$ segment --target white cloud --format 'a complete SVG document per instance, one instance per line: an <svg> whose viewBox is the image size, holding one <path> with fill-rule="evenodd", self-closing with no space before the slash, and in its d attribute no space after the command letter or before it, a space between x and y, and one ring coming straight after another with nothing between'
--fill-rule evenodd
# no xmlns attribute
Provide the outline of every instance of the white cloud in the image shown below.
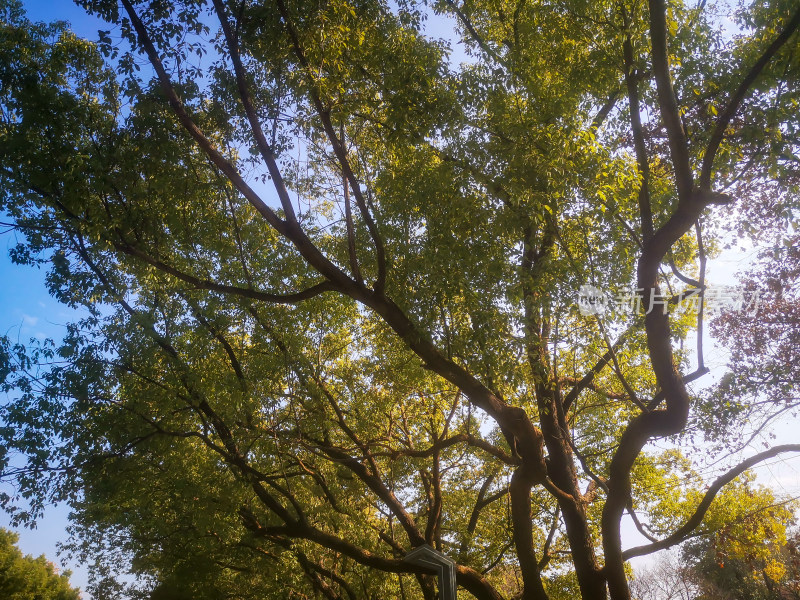
<svg viewBox="0 0 800 600"><path fill-rule="evenodd" d="M34 327L38 324L39 318L37 317L31 316L23 313L22 317L22 321L23 325Z"/></svg>

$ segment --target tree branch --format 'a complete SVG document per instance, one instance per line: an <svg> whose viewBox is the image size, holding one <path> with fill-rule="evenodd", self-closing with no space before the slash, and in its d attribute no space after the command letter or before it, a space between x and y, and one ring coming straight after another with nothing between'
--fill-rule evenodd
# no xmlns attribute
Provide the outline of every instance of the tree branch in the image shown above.
<svg viewBox="0 0 800 600"><path fill-rule="evenodd" d="M657 95L662 117L667 131L680 201L689 201L693 190L693 177L690 164L686 135L680 117L680 113L669 69L669 55L667 33L667 10L665 0L649 0L649 15L653 70L657 88Z"/></svg>
<svg viewBox="0 0 800 600"><path fill-rule="evenodd" d="M602 356L598 362L576 383L565 397L563 401L564 409L564 413L567 413L582 391L590 386L595 376L599 374L611 361L614 354L627 340L628 336L633 333L634 329L633 326L624 332L610 347Z"/></svg>
<svg viewBox="0 0 800 600"><path fill-rule="evenodd" d="M746 459L718 478L711 484L692 516L679 528L666 538L648 545L634 547L623 552L624 560L662 550L680 543L689 537L692 532L701 524L702 520L716 496L723 486L729 483L747 470L764 460L786 452L800 452L800 444L788 444L777 446Z"/></svg>
<svg viewBox="0 0 800 600"><path fill-rule="evenodd" d="M234 69L234 73L243 107L260 152L278 191L278 195L287 220L299 228L293 206L290 199L277 164L276 158L269 144L261 127L248 87L246 74L241 59L237 38L232 32L221 0L213 0L213 4L222 28Z"/></svg>
<svg viewBox="0 0 800 600"><path fill-rule="evenodd" d="M309 94L316 111L323 125L324 131L339 162L345 177L349 182L358 207L374 245L376 254L377 269L378 273L373 288L378 293L382 295L385 289L387 263L384 243L368 207L359 183L353 171L344 149L343 141L337 137L330 115L330 111L325 108L316 87L316 82L310 71L310 67L302 47L298 33L292 23L288 8L283 0L277 0L277 4L293 46L294 52L310 81Z"/></svg>
<svg viewBox="0 0 800 600"><path fill-rule="evenodd" d="M635 72L635 62L632 42L629 29L630 25L627 11L621 6L625 36L623 43L623 50L625 65L625 80L629 103L631 128L633 135L635 151L640 178L640 184L638 196L642 236L643 241L648 240L653 234L654 229L649 187L650 183L650 170L640 113L639 78Z"/></svg>
<svg viewBox="0 0 800 600"><path fill-rule="evenodd" d="M475 43L491 58L504 68L508 69L508 65L485 41L479 34L468 17L458 6L454 0L445 0L446 4L451 8L456 15Z"/></svg>
<svg viewBox="0 0 800 600"><path fill-rule="evenodd" d="M182 102L174 88L155 47L144 25L129 0L121 0L135 30L139 41L156 73L163 91L180 123L208 156L209 158L265 219L272 227L292 243L307 262L335 285L337 289L351 295L361 291L359 285L326 258L307 236L296 221L283 221L243 179L237 170L213 145L188 114ZM272 176L273 184L280 199L281 205L291 207L291 201L275 160L267 153L264 158Z"/></svg>
<svg viewBox="0 0 800 600"><path fill-rule="evenodd" d="M206 279L202 279L183 272L155 258L124 241L120 242L113 241L114 247L121 252L141 260L161 271L168 274L197 288L271 303L294 304L310 299L329 291L337 291L336 286L329 281L324 281L304 290L289 294L277 294L246 288L217 283Z"/></svg>
<svg viewBox="0 0 800 600"><path fill-rule="evenodd" d="M789 39L800 26L800 9L797 9L784 28L749 70L719 115L704 153L699 180L699 186L701 190L710 190L712 169L715 156L725 135L726 130L742 102L763 70L772 58Z"/></svg>

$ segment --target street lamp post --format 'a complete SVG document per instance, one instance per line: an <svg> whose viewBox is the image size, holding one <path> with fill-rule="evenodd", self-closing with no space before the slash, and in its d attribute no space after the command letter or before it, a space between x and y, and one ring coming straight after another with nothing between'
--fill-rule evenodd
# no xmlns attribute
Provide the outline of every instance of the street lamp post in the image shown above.
<svg viewBox="0 0 800 600"><path fill-rule="evenodd" d="M456 577L455 562L441 553L437 551L428 545L423 545L414 549L407 553L403 560L411 564L425 567L438 575L438 583L440 600L456 600Z"/></svg>

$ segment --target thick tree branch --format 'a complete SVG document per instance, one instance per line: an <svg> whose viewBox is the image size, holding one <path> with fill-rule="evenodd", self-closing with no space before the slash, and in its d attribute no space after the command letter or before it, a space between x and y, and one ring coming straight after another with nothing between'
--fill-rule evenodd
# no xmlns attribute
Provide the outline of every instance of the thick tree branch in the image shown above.
<svg viewBox="0 0 800 600"><path fill-rule="evenodd" d="M277 527L269 527L260 525L252 515L243 515L247 528L256 535L271 538L276 535L303 538L340 553L354 560L360 564L390 573L410 573L425 574L429 573L423 567L411 564L400 559L387 558L359 547L352 543L307 524L296 524L291 526ZM479 600L502 600L501 596L482 575L473 569L460 565L456 566L458 584L472 594Z"/></svg>
<svg viewBox="0 0 800 600"><path fill-rule="evenodd" d="M359 461L340 449L330 446L317 444L320 450L336 462L345 466L358 476L381 501L386 504L405 530L412 548L424 544L426 540L417 527L413 518L406 510L392 491L388 488L377 474L372 473Z"/></svg>
<svg viewBox="0 0 800 600"><path fill-rule="evenodd" d="M672 83L669 67L669 56L667 32L667 10L665 0L649 0L649 15L653 70L657 88L657 95L661 113L667 131L680 201L688 201L693 191L693 175L691 169L686 135L680 117L680 111Z"/></svg>
<svg viewBox="0 0 800 600"><path fill-rule="evenodd" d="M620 90L616 90L610 94L603 105L594 117L590 126L590 130L598 130L603 124L610 114L617 102L621 94Z"/></svg>
<svg viewBox="0 0 800 600"><path fill-rule="evenodd" d="M523 465L517 469L512 476L509 490L510 494L512 518L514 523L513 532L514 542L523 580L523 600L547 600L548 596L543 585L539 564L534 547L531 499L531 489L538 479L531 471Z"/></svg>

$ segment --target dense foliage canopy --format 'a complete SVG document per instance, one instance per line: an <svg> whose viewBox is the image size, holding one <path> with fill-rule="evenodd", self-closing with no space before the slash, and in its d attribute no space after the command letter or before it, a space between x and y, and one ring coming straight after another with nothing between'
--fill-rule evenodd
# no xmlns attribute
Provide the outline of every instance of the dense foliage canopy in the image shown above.
<svg viewBox="0 0 800 600"><path fill-rule="evenodd" d="M19 535L4 529L0 529L0 595L7 600L78 600L80 596L79 590L70 586L69 581L70 572L58 573L53 564L46 559L44 555L36 558L23 554L16 545Z"/></svg>
<svg viewBox="0 0 800 600"><path fill-rule="evenodd" d="M738 476L765 459L800 450L798 443L771 446L707 480L710 472L692 464L692 438L723 461L768 422L797 408L798 257L795 243L800 199L800 10L794 0L759 0L724 19L721 7L670 0L266 0L81 0L77 3L110 23L96 44L76 37L65 24L31 23L15 0L0 0L0 204L20 238L11 255L19 263L47 265L50 293L83 312L62 343L2 343L4 474L21 492L1 498L20 520L33 519L48 500L68 500L75 513L75 554L95 560L97 597L117 594L112 574L127 562L156 597L231 598L435 598L436 582L423 568L403 561L407 551L427 543L455 560L460 597L629 599L629 559L675 545L700 532L727 527L784 501ZM718 314L714 331L734 349L731 372L711 391L695 393L688 386L708 372L703 354L708 308L681 300L706 296L706 260L734 236L770 247L746 285L767 295L758 311ZM611 298L636 290L642 306L589 314L575 303L583 284ZM456 61L450 43L425 32L430 21L449 22L467 55ZM644 545L623 545L622 522L638 527Z"/></svg>
<svg viewBox="0 0 800 600"><path fill-rule="evenodd" d="M686 553L690 557L691 573L699 593L694 597L698 600L720 600L724 598L735 600L795 600L800 598L800 559L797 535L790 539L766 539L764 544L755 547L756 551L752 552L740 546L731 550L727 549L728 543L727 532L723 531L720 535L688 547ZM769 554L757 552L766 545Z"/></svg>
<svg viewBox="0 0 800 600"><path fill-rule="evenodd" d="M800 596L800 551L797 533L787 536L780 532L763 528L746 520L723 528L711 535L697 538L687 543L680 554L676 550L658 557L654 564L636 574L631 586L633 596L639 600L797 600ZM760 528L761 539L755 539L748 530L751 526L753 533Z"/></svg>

